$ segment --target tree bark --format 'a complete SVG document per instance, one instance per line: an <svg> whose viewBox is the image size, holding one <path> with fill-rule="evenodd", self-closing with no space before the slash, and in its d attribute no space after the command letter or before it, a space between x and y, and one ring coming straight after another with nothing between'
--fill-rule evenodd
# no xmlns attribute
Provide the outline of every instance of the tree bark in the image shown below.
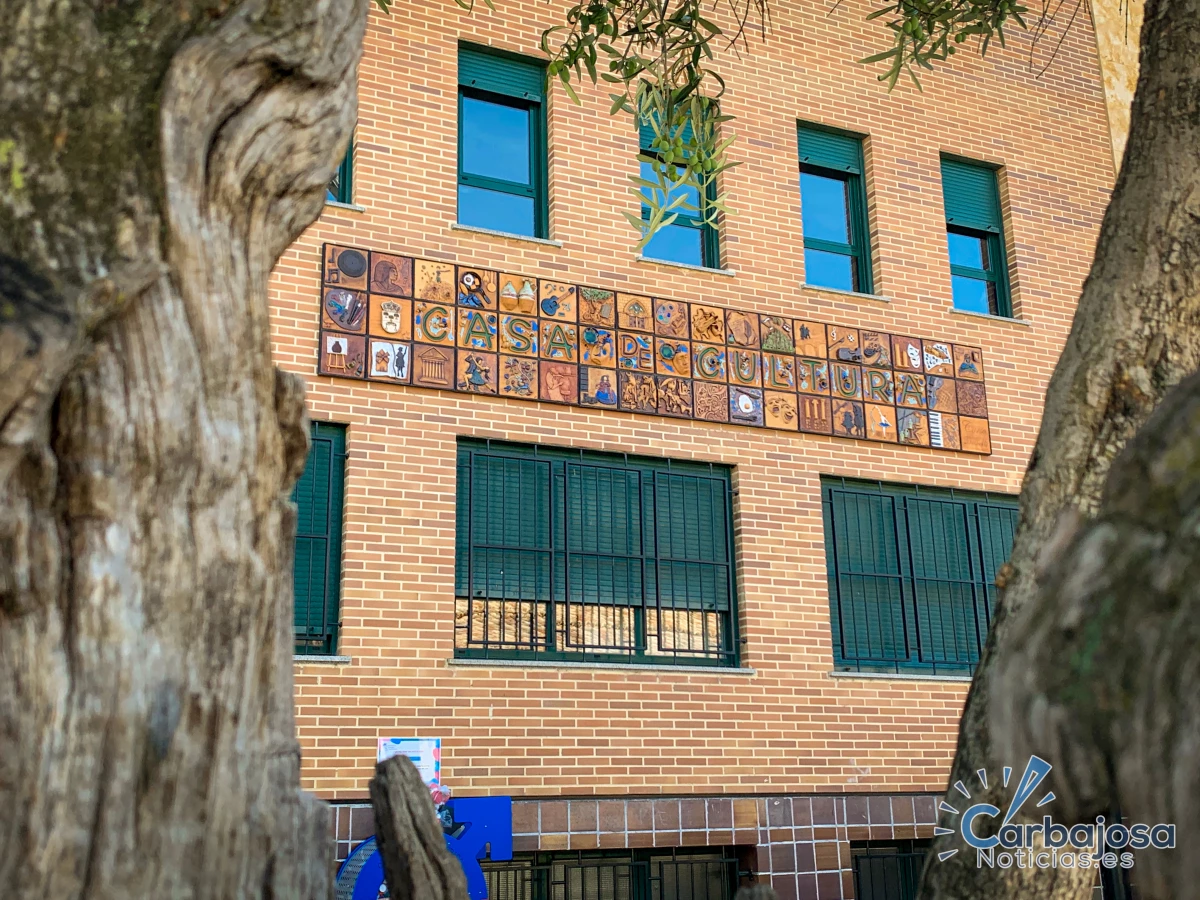
<svg viewBox="0 0 1200 900"><path fill-rule="evenodd" d="M327 807L301 791L292 701L291 559L296 514L287 497L304 464L307 442L302 382L271 364L266 286L275 259L317 215L355 120L355 86L366 16L363 0L8 0L0 13L0 657L0 881L11 898L327 898L331 888Z"/></svg>
<svg viewBox="0 0 1200 900"><path fill-rule="evenodd" d="M1009 795L993 777L983 790L974 773L983 767L993 774L1005 766L1021 767L1036 744L1055 766L1056 792L1077 794L1070 813L1082 819L1112 813L1116 790L1058 788L1077 776L1065 768L1076 754L1100 752L1084 730L1070 732L1082 746L1044 745L1009 733L1019 706L1029 698L1016 690L1008 660L1024 661L1030 626L1021 622L1044 606L1055 611L1068 600L1043 586L1045 569L1055 561L1081 522L1095 518L1113 461L1171 389L1200 366L1200 112L1200 0L1148 0L1142 34L1141 65L1123 166L1102 226L1092 270L1082 293L1072 330L1048 388L1043 421L1021 494L1021 517L1010 560L998 577L1002 595L964 711L946 802L961 809L962 796L952 787L959 779L969 786L975 802L989 802L1005 809ZM975 856L958 837L938 839L935 851L958 848L960 853L943 863L932 854L924 871L921 898L1023 897L1086 900L1096 875L1085 870L997 870L977 868ZM1107 652L1115 660L1136 651L1115 633ZM1108 615L1100 606L1074 608L1084 618ZM956 818L943 815L941 825L957 827ZM1071 718L1071 706L1064 701L1059 714Z"/></svg>

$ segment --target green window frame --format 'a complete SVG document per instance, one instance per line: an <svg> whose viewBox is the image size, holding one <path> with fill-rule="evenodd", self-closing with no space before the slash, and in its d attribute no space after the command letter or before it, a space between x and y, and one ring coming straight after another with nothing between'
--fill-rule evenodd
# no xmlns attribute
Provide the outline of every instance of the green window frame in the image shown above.
<svg viewBox="0 0 1200 900"><path fill-rule="evenodd" d="M802 239L805 252L813 251L847 257L851 260L853 290L862 293L873 294L874 286L871 256L869 216L865 183L865 164L862 136L801 122L797 128L799 167L801 175L810 174L843 182L849 241L837 241L804 235ZM806 265L806 282L816 287L828 287L812 280ZM802 223L804 219L804 198L802 189L801 204Z"/></svg>
<svg viewBox="0 0 1200 900"><path fill-rule="evenodd" d="M352 137L341 162L327 188L327 201L348 204L353 203L354 141Z"/></svg>
<svg viewBox="0 0 1200 900"><path fill-rule="evenodd" d="M941 160L941 173L949 249L951 256L952 293L955 307L981 313L985 310L970 308L978 304L978 289L982 283L988 314L1000 317L1013 317L1002 211L999 193L997 168L986 164L944 156ZM955 262L956 238L968 239L980 248L979 264L966 265Z"/></svg>
<svg viewBox="0 0 1200 900"><path fill-rule="evenodd" d="M968 675L975 670L996 601L995 574L1010 554L1018 516L1017 498L1008 495L824 477L821 482L834 664L835 670L867 672L916 672L939 675Z"/></svg>
<svg viewBox="0 0 1200 900"><path fill-rule="evenodd" d="M458 222L463 223L463 188L476 189L532 200L532 231L523 230L519 225L492 229L544 239L548 237L548 154L546 108L546 67L543 61L460 43L458 62L459 87L458 92ZM466 171L464 167L464 102L472 99L499 106L528 111L529 178L525 183Z"/></svg>
<svg viewBox="0 0 1200 900"><path fill-rule="evenodd" d="M541 659L676 665L738 665L731 470L719 465L498 442L463 439L458 443L457 474L455 589L456 601L455 656L470 658Z"/></svg>
<svg viewBox="0 0 1200 900"><path fill-rule="evenodd" d="M699 211L693 211L680 208L675 210L677 217L674 222L661 232L674 228L680 228L698 231L700 254L698 262L683 259L652 255L657 235L644 247L642 255L647 259L696 265L706 268L718 269L722 266L719 229L705 220L708 205L717 201L717 187L714 181L708 184L697 204ZM660 158L651 148L656 132L651 124L644 122L639 129L639 156ZM640 161L640 176L646 180L655 181L654 177L647 171L649 164ZM641 220L648 223L650 218L650 206L646 203L641 203ZM682 140L686 143L692 139L691 124L684 126ZM661 204L669 202L668 198L661 198ZM643 197L649 189L643 187Z"/></svg>
<svg viewBox="0 0 1200 900"><path fill-rule="evenodd" d="M340 628L340 602L342 535L346 449L346 426L337 424L313 423L311 427L311 445L304 470L292 493L292 501L297 507L294 570L294 607L295 653L299 655L333 655L337 651Z"/></svg>

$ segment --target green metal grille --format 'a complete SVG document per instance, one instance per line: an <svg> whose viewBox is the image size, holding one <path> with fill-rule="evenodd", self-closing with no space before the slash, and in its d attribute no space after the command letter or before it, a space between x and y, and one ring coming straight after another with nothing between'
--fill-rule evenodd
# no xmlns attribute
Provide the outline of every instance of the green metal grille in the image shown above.
<svg viewBox="0 0 1200 900"><path fill-rule="evenodd" d="M855 891L855 897L859 900L916 900L922 871L929 846L927 841L901 841L885 844L851 844Z"/></svg>
<svg viewBox="0 0 1200 900"><path fill-rule="evenodd" d="M738 867L732 852L727 849L718 852L652 851L635 850L518 854L510 863L483 863L489 900L731 900L737 887Z"/></svg>
<svg viewBox="0 0 1200 900"><path fill-rule="evenodd" d="M933 674L970 674L978 661L996 600L995 575L1010 553L1019 511L1014 497L838 479L823 479L822 487L835 669L854 671L918 671Z"/></svg>
<svg viewBox="0 0 1200 900"><path fill-rule="evenodd" d="M463 440L458 447L456 554L456 653L461 656L579 659L732 665L736 663L731 478L727 467L531 446Z"/></svg>
<svg viewBox="0 0 1200 900"><path fill-rule="evenodd" d="M294 608L295 652L299 654L329 655L336 652L340 619L340 588L343 504L344 500L345 426L314 422L311 433L311 445L305 468L293 492L292 501L297 505L298 515L294 567Z"/></svg>

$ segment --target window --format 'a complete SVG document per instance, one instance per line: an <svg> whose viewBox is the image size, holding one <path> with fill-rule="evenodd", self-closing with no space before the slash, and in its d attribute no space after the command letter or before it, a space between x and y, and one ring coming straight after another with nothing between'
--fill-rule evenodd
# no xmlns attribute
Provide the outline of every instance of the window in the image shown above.
<svg viewBox="0 0 1200 900"><path fill-rule="evenodd" d="M354 143L352 139L346 150L344 157L327 189L327 201L348 204L353 203L353 167Z"/></svg>
<svg viewBox="0 0 1200 900"><path fill-rule="evenodd" d="M941 167L954 307L962 310L1007 317L1012 315L1004 241L1002 216L995 169L983 165L942 158Z"/></svg>
<svg viewBox="0 0 1200 900"><path fill-rule="evenodd" d="M862 138L811 126L799 126L798 134L803 235L806 283L813 286L868 293L873 291L867 206L864 179Z"/></svg>
<svg viewBox="0 0 1200 900"><path fill-rule="evenodd" d="M458 220L461 224L541 238L547 237L547 173L546 169L545 66L537 61L461 46L459 53Z"/></svg>
<svg viewBox="0 0 1200 900"><path fill-rule="evenodd" d="M1016 499L1010 496L827 478L822 481L824 522L835 670L967 675L973 672L985 639L995 600L994 574L1010 555L1018 513Z"/></svg>
<svg viewBox="0 0 1200 900"><path fill-rule="evenodd" d="M311 446L304 471L294 490L292 498L298 509L294 567L295 608L294 615L296 654L331 655L336 653L340 618L340 598L342 510L344 496L345 426L313 423L311 434Z"/></svg>
<svg viewBox="0 0 1200 900"><path fill-rule="evenodd" d="M550 659L721 665L736 665L730 470L717 466L518 445L463 440L458 447L455 653L464 657Z"/></svg>
<svg viewBox="0 0 1200 900"><path fill-rule="evenodd" d="M852 842L851 849L855 888L855 897L859 900L915 900L925 859L931 843L926 840L905 840L889 842Z"/></svg>
<svg viewBox="0 0 1200 900"><path fill-rule="evenodd" d="M490 900L557 900L561 898L579 898L583 900L634 900L653 897L657 900L731 900L737 888L738 867L732 848L714 851L638 850L551 852L516 854L510 863L482 863Z"/></svg>
<svg viewBox="0 0 1200 900"><path fill-rule="evenodd" d="M706 205L716 200L716 184L710 184L702 199L695 187L684 186L675 189L666 197L661 190L654 191L654 198L662 206L679 196L695 209L675 208L677 217L673 223L660 229L645 246L642 254L645 258L711 268L720 268L719 232L704 220ZM653 125L643 124L639 131L640 154L656 156L651 149L655 134ZM640 166L640 178L654 183L658 183L650 162L641 161ZM642 220L648 222L650 215L649 205L642 203ZM685 143L691 140L691 126L684 127L682 138Z"/></svg>

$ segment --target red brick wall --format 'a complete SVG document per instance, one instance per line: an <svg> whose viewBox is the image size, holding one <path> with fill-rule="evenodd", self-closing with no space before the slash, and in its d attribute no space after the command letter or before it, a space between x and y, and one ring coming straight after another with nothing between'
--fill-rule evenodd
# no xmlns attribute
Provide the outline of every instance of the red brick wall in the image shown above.
<svg viewBox="0 0 1200 900"><path fill-rule="evenodd" d="M306 376L313 418L349 424L342 601L345 665L297 664L297 708L306 786L330 798L364 797L378 736L439 736L444 746L443 777L457 791L544 795L936 790L943 786L965 688L963 683L833 677L819 487L822 473L1016 493L1035 436L1045 386L1066 335L1114 174L1091 26L1078 20L1045 75L1029 70L1029 42L1020 35L982 61L965 52L923 80L923 94L902 83L891 95L859 61L888 41L882 24L863 22L871 0L774 5L773 31L738 58L725 53L716 66L728 81L727 110L737 116L734 157L743 161L724 181L737 214L723 228L724 263L736 275L697 272L635 260L622 211L637 208L625 186L636 169L636 134L628 119L610 119L604 87L583 89L578 107L556 89L549 103L551 228L559 247L456 231L456 53L460 38L536 55L539 30L558 21L567 4L506 0L466 15L450 0L407 0L386 17L373 10L361 72L354 199L363 211L330 207L281 259L272 282L274 349L279 365ZM993 454L987 457L330 379L316 375L320 246L323 240L681 299L980 345L988 368ZM736 520L742 664L755 674L452 666L455 440L463 435L723 462L736 466ZM888 300L804 288L795 134L797 119L865 133L876 290ZM941 151L1000 164L1016 322L991 320L952 311L939 171Z"/></svg>

